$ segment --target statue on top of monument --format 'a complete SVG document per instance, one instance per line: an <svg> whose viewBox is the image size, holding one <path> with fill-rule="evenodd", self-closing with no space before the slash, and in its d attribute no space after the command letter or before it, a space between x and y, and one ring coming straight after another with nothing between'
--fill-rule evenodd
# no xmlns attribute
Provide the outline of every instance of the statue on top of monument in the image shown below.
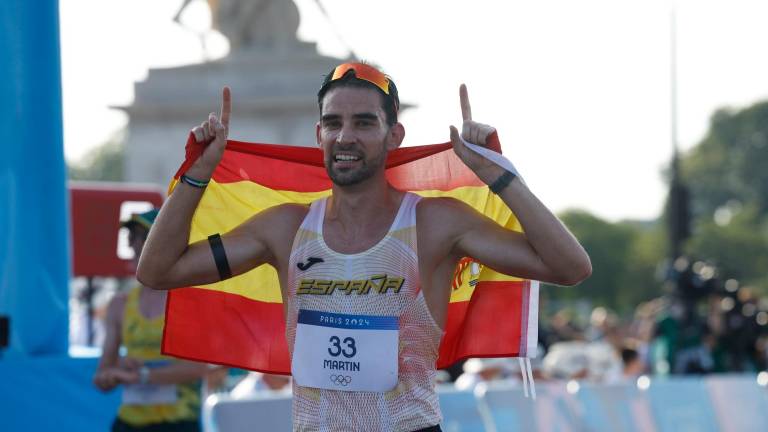
<svg viewBox="0 0 768 432"><path fill-rule="evenodd" d="M230 52L245 50L281 51L286 48L290 48L299 43L296 35L300 19L298 9L292 0L207 0L211 12L212 28L217 30L228 38L230 45ZM181 15L193 0L184 0L173 20L179 22Z"/></svg>

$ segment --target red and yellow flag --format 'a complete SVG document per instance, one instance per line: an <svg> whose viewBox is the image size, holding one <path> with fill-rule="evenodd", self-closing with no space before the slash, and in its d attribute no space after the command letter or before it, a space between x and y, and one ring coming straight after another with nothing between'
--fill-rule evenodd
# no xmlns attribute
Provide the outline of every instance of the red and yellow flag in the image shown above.
<svg viewBox="0 0 768 432"><path fill-rule="evenodd" d="M246 273L222 282L173 290L168 297L162 351L166 354L188 359L272 373L290 374L290 360L285 334L285 322L280 288L276 272L270 265L263 265ZM190 242L206 239L210 234L227 232L254 214L273 206L289 202L307 204L331 193L331 182L323 165L322 152L317 148L249 143L230 140L197 209L192 222ZM535 355L537 338L538 284L498 273L466 257L459 263L450 287L452 292L437 367L442 369L466 357L507 357ZM393 187L414 192L426 197L447 196L459 199L509 229L520 231L520 225L506 205L457 158L450 143L401 148L390 152L387 161L387 178ZM202 149L190 134L187 144L187 158L170 185L173 189L181 174L196 160ZM495 133L489 140L491 148L500 151Z"/></svg>

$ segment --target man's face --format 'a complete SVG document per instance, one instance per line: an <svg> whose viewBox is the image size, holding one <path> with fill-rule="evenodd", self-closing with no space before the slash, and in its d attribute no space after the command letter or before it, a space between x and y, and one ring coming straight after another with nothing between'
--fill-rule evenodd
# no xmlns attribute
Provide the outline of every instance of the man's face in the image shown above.
<svg viewBox="0 0 768 432"><path fill-rule="evenodd" d="M330 178L336 185L345 186L358 184L382 172L388 151L399 146L404 134L402 126L397 124L390 128L386 123L386 116L381 105L381 95L373 89L354 87L338 87L329 91L324 98L321 119L316 128L317 141L323 151L326 169Z"/></svg>

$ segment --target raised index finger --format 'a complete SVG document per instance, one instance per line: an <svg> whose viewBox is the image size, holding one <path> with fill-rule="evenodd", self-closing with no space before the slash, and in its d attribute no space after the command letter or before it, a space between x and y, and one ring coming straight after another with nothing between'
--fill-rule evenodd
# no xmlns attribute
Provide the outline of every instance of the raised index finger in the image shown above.
<svg viewBox="0 0 768 432"><path fill-rule="evenodd" d="M231 108L231 92L229 86L224 86L222 94L222 103L220 116L221 122L225 127L228 127L230 118Z"/></svg>
<svg viewBox="0 0 768 432"><path fill-rule="evenodd" d="M467 89L465 84L461 84L460 89L460 101L462 113L463 120L467 121L472 119L470 102L469 101Z"/></svg>

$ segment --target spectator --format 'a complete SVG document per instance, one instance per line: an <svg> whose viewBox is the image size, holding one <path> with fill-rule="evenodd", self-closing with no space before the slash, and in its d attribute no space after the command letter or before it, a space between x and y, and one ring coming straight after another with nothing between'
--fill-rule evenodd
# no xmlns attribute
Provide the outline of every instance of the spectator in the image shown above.
<svg viewBox="0 0 768 432"><path fill-rule="evenodd" d="M516 359L508 358L473 358L466 361L463 366L464 372L455 382L455 387L460 390L471 390L479 383L500 380L514 377L521 373Z"/></svg>
<svg viewBox="0 0 768 432"><path fill-rule="evenodd" d="M603 342L588 343L581 341L559 342L551 346L550 350L543 359L543 370L546 375L555 379L576 380L582 379L597 382L614 382L621 374L621 365L614 348L610 344Z"/></svg>
<svg viewBox="0 0 768 432"><path fill-rule="evenodd" d="M140 285L126 293L117 293L108 306L106 321L106 334L101 358L94 379L94 384L103 391L110 391L121 385L123 386L123 400L112 426L112 432L133 431L199 431L200 405L200 380L208 370L206 364L175 360L164 356L160 353L166 298L166 292L153 290ZM129 229L129 243L134 252L134 265L138 262L144 243L158 211L153 210L135 215L121 225ZM119 353L121 345L125 347L126 356L121 358Z"/></svg>
<svg viewBox="0 0 768 432"><path fill-rule="evenodd" d="M628 344L626 344L621 350L621 356L623 368L622 373L624 379L634 379L646 372L646 366L637 350Z"/></svg>

